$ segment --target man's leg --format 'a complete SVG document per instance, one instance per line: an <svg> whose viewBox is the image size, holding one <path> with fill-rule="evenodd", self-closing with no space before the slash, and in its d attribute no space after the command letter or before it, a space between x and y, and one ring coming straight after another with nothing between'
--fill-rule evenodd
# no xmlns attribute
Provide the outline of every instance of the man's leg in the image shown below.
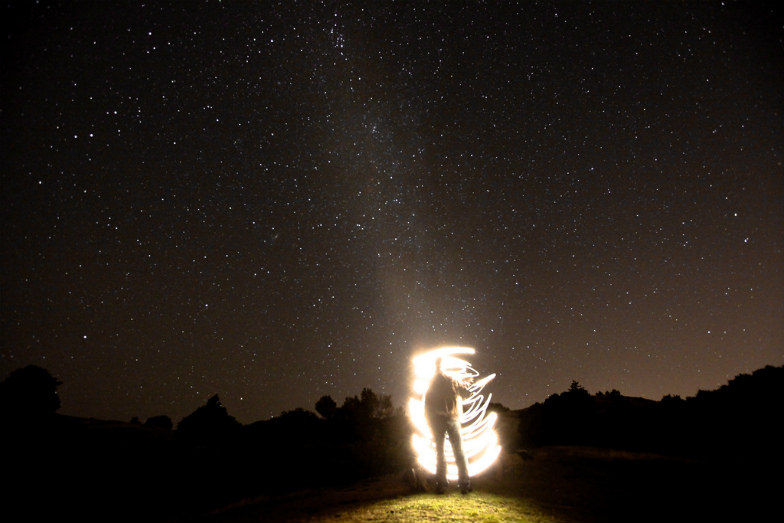
<svg viewBox="0 0 784 523"><path fill-rule="evenodd" d="M431 419L430 424L434 439L435 440L437 461L436 465L436 488L437 492L442 493L447 485L446 475L445 444L446 427L443 420L435 419Z"/></svg>
<svg viewBox="0 0 784 523"><path fill-rule="evenodd" d="M461 492L465 494L471 490L467 466L467 462L462 447L462 437L460 431L460 423L457 421L450 421L447 425L447 431L454 454L459 476L459 485Z"/></svg>

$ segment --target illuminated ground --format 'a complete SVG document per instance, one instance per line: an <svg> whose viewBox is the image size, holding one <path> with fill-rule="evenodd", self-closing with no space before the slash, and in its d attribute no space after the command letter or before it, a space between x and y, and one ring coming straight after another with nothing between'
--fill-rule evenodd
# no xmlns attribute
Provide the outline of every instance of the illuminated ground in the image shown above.
<svg viewBox="0 0 784 523"><path fill-rule="evenodd" d="M500 481L491 474L487 477L476 479L474 492L463 497L454 486L446 495L437 495L431 490L424 492L415 492L401 476L388 476L344 488L304 491L281 497L255 500L219 513L206 520L212 523L244 523L273 521L288 522L406 522L439 521L462 522L542 522L557 521L553 516L533 501L512 493L504 493L501 484L507 480Z"/></svg>
<svg viewBox="0 0 784 523"><path fill-rule="evenodd" d="M315 515L311 521L380 522L402 522L411 523L427 521L504 522L542 522L553 521L552 516L541 512L538 508L522 499L495 495L485 492L480 492L470 496L440 496L433 494L425 494L385 500L353 506L327 513Z"/></svg>
<svg viewBox="0 0 784 523"><path fill-rule="evenodd" d="M416 493L398 476L391 476L348 487L296 493L285 497L253 500L205 519L210 523L295 522L410 522L433 521L464 522L548 522L669 521L725 521L732 517L751 517L763 515L769 500L761 481L749 477L747 465L736 463L730 467L725 464L708 465L694 460L680 459L647 454L565 447L541 449L532 453L532 459L524 460L516 455L505 454L500 464L485 476L475 480L475 491L464 497L455 488L442 497L431 492Z"/></svg>

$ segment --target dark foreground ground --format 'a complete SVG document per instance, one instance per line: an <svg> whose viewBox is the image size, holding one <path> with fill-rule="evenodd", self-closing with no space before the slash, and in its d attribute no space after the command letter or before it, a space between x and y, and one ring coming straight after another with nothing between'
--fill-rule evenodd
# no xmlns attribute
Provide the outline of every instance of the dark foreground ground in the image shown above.
<svg viewBox="0 0 784 523"><path fill-rule="evenodd" d="M784 494L780 461L770 460L719 457L710 461L580 447L544 447L525 455L505 454L494 469L474 481L474 492L464 497L454 490L440 497L431 492L416 492L402 475L391 475L347 487L302 491L283 496L247 500L190 522L210 523L374 521L397 522L419 521L488 522L655 522L780 521L779 501Z"/></svg>

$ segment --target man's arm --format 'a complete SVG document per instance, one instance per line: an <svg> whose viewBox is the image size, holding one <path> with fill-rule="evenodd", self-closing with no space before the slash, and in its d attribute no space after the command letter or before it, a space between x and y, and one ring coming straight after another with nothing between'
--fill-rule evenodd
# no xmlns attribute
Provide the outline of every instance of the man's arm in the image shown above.
<svg viewBox="0 0 784 523"><path fill-rule="evenodd" d="M466 380L461 381L453 380L454 388L459 395L464 399L468 398L471 394L470 387L470 381Z"/></svg>

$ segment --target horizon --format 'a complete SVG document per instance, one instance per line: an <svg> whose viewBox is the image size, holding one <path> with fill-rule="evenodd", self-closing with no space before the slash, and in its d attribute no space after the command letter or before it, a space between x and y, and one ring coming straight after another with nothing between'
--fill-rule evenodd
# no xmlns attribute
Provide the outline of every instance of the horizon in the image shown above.
<svg viewBox="0 0 784 523"><path fill-rule="evenodd" d="M628 399L640 399L655 402L660 402L666 397L680 398L682 400L694 399L701 392L713 392L730 383L737 378L743 376L750 376L767 368L784 368L784 365L777 366L773 365L766 365L751 372L738 374L717 387L710 389L700 389L692 395L686 396L675 394L666 394L658 399L648 398L640 396L631 396L615 389L608 389L592 391L587 389L581 385L577 379L573 381L593 397L618 391L621 397ZM54 414L80 419L131 424L135 418L142 424L148 419L158 416L165 416L172 420L175 429L181 419L190 415L193 411L186 414L180 418L173 417L166 413L161 413L149 416L134 416L124 419L114 417L102 418L91 416L78 415L73 413L63 412L63 405ZM296 406L266 418L247 421L239 420L232 413L230 409L226 408L228 415L233 417L244 426L276 418L293 411L304 410L318 415L314 405L319 401L315 399L312 406ZM544 403L549 397L569 392L570 386L559 392L554 392L547 397L521 407L515 407L496 401L490 401L490 405L499 405L513 413L525 410L534 405ZM406 410L406 404L397 405L392 397L392 406L395 410L399 409ZM220 399L220 393L216 392L205 400L203 404L197 406L195 410L206 404L211 397L217 395ZM361 391L342 400L359 397ZM336 401L337 406L341 407L342 403L335 398L331 398ZM58 376L53 376L56 380Z"/></svg>

